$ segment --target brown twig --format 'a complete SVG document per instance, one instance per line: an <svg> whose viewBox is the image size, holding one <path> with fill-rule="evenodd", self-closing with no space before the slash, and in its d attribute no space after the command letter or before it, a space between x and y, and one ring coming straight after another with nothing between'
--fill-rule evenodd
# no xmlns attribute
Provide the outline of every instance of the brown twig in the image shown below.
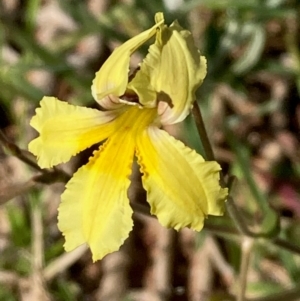
<svg viewBox="0 0 300 301"><path fill-rule="evenodd" d="M30 153L27 151L23 150L13 143L8 140L2 130L0 130L0 141L10 153L18 158L29 166L38 171L42 171L42 169L32 160L28 157Z"/></svg>
<svg viewBox="0 0 300 301"><path fill-rule="evenodd" d="M130 239L127 239L125 243L118 252L115 252L108 255L102 260L102 268L103 274L97 294L97 300L114 301L119 301L124 300L124 298L128 284L127 278L127 273L130 262L129 247L130 249Z"/></svg>
<svg viewBox="0 0 300 301"><path fill-rule="evenodd" d="M0 205L2 205L17 196L27 192L34 187L37 183L32 179L22 183L15 183L8 186L4 187L0 190Z"/></svg>
<svg viewBox="0 0 300 301"><path fill-rule="evenodd" d="M7 287L8 286L14 287L17 286L20 279L20 275L15 272L9 271L0 271L0 283Z"/></svg>
<svg viewBox="0 0 300 301"><path fill-rule="evenodd" d="M49 294L46 288L45 280L43 277L42 271L44 263L44 251L43 228L42 215L41 208L41 204L33 201L31 210L32 220L32 256L31 260L32 264L32 273L30 277L30 300L34 301L38 301L43 300L48 301L51 299Z"/></svg>
<svg viewBox="0 0 300 301"><path fill-rule="evenodd" d="M151 263L146 274L147 276L144 281L145 283L145 289L149 294L149 300L168 300L171 296L171 286L172 264L172 256L174 231L161 226L157 220L152 218L146 218L146 227L145 240L148 245L149 249L150 261Z"/></svg>
<svg viewBox="0 0 300 301"><path fill-rule="evenodd" d="M207 242L210 258L210 260L215 270L217 270L221 277L224 283L229 288L233 285L234 281L234 271L233 269L223 256L217 243L213 236L207 236L206 239L206 244Z"/></svg>
<svg viewBox="0 0 300 301"><path fill-rule="evenodd" d="M27 164L27 165L40 172L41 174L38 175L33 177L32 180L46 184L48 184L56 182L66 182L72 177L65 172L64 171L57 168L53 168L52 170L40 168L36 162L33 162L35 161L29 157L33 156L27 151L20 148L15 144L9 141L6 137L4 133L0 130L0 142L2 142L5 147L10 153L18 158L18 159Z"/></svg>
<svg viewBox="0 0 300 301"><path fill-rule="evenodd" d="M247 281L247 277L250 260L252 248L254 243L253 239L249 237L244 237L242 244L242 260L240 268L240 283L239 288L237 294L237 301L245 301L245 297Z"/></svg>
<svg viewBox="0 0 300 301"><path fill-rule="evenodd" d="M188 300L193 301L207 300L211 293L214 279L213 275L212 262L209 260L210 256L210 250L207 236L205 237L203 242L200 247L196 247L196 232L189 229L183 229L180 233L180 241L182 246L182 250L188 262L187 283Z"/></svg>
<svg viewBox="0 0 300 301"><path fill-rule="evenodd" d="M83 245L68 253L63 253L62 255L51 262L43 269L43 276L46 281L50 281L55 278L58 274L62 273L72 265L79 259L82 257L87 250L87 245Z"/></svg>
<svg viewBox="0 0 300 301"><path fill-rule="evenodd" d="M2 205L17 196L27 192L38 185L39 184L52 184L57 182L61 182L65 183L72 177L68 175L68 174L61 170L57 169L52 169L54 170L43 170L41 174L36 175L27 181L22 183L15 183L1 189L0 194L0 205Z"/></svg>

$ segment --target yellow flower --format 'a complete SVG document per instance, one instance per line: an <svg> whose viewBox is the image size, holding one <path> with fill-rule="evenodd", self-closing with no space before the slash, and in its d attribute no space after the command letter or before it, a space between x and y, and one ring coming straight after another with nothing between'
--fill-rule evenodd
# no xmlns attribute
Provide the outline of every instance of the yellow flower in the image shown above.
<svg viewBox="0 0 300 301"><path fill-rule="evenodd" d="M198 154L160 128L163 125L181 122L189 113L195 98L195 92L206 76L206 61L196 48L190 33L182 28L176 21L168 27L164 23L163 14L158 12L154 26L126 42L115 50L97 73L92 85L92 93L95 99L105 110L98 110L71 105L51 97L44 97L30 123L41 135L29 144L29 150L37 156L39 165L43 168L49 168L60 163L67 162L72 156L96 143L106 140L90 159L88 163L77 171L67 185L59 208L58 225L65 238L65 250L70 251L82 244L87 243L91 249L94 261L102 258L107 254L117 250L128 236L133 224L131 216L132 212L127 195L127 191L130 184L129 178L134 157L136 155L142 174L142 182L147 194L147 200L151 207L151 213L157 216L162 225L179 229L187 227L200 231L207 214L218 215L223 214L223 204L227 194L227 189L222 189L219 184L220 166L215 162L207 162ZM137 72L128 79L128 73L131 54L155 34L156 40Z"/></svg>

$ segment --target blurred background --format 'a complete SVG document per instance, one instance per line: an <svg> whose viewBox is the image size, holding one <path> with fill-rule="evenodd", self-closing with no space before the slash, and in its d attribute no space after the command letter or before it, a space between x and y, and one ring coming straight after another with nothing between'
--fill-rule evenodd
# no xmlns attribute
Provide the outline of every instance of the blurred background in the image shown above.
<svg viewBox="0 0 300 301"><path fill-rule="evenodd" d="M48 0L0 0L0 88L0 301L82 300L89 301L103 300L107 301L130 300L153 301L160 300L191 301L252 300L256 301L289 300L300 300L300 150L299 146L300 128L300 3L296 0L109 0L64 1ZM109 255L99 262L92 263L90 251L83 246L70 253L64 253L63 238L57 228L57 209L66 179L89 158L91 150L84 152L45 178L34 165L35 159L26 151L28 144L37 134L28 124L43 95L50 95L77 105L96 107L90 89L94 75L115 47L136 34L152 26L157 11L164 12L167 25L176 19L192 32L196 44L208 61L208 74L198 93L198 102L217 161L222 165L225 176L232 175L236 177L224 217L210 217L199 234L187 229L177 232L162 227L139 206L134 215L135 225L130 237L119 251ZM203 153L194 117L190 115L179 127L170 130L188 145ZM135 67L147 51L147 46L131 58Z"/></svg>

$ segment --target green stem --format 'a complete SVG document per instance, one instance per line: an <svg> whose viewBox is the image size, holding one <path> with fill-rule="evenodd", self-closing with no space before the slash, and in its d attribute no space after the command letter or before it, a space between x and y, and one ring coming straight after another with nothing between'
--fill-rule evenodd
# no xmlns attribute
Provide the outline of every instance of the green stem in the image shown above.
<svg viewBox="0 0 300 301"><path fill-rule="evenodd" d="M209 222L209 219L204 226L204 230L208 231L216 235L222 236L228 236L231 238L241 239L244 236L248 236L252 238L258 238L261 236L251 233L247 228L247 231L244 227L242 231L237 225L238 231L234 228L229 226L219 225L214 224ZM278 238L272 240L268 238L264 238L261 242L271 243L275 246L286 250L298 255L300 255L300 247L285 240ZM135 211L153 218L157 218L150 214L150 207L146 204L142 204L134 202L131 202L131 206ZM239 213L234 205L235 216L239 217ZM243 222L240 222L240 225L243 225ZM236 222L236 219L233 220ZM244 233L247 232L247 234Z"/></svg>
<svg viewBox="0 0 300 301"><path fill-rule="evenodd" d="M198 133L202 142L205 153L205 155L206 159L210 161L214 161L215 159L212 147L207 134L207 131L206 131L201 111L197 102L198 101L195 101L192 112L194 117Z"/></svg>
<svg viewBox="0 0 300 301"><path fill-rule="evenodd" d="M279 238L276 238L272 240L267 240L269 241L274 245L278 247L286 250L296 254L300 255L300 248L299 246L292 243L283 239Z"/></svg>
<svg viewBox="0 0 300 301"><path fill-rule="evenodd" d="M201 111L196 100L193 109L193 114L195 121L198 133L202 142L205 153L206 158L209 160L215 160L214 155L205 127ZM235 204L234 204L233 200L230 195L229 196L226 203L227 209L231 217L234 221L240 233L246 236L253 237L253 232L249 231L247 225ZM229 180L229 194L234 181L234 178L231 177ZM221 173L221 184L224 188L225 184L224 179Z"/></svg>
<svg viewBox="0 0 300 301"><path fill-rule="evenodd" d="M280 300L289 301L294 301L299 300L300 296L300 286L289 290L285 290L279 293L273 294L265 297L248 299L247 301L276 301Z"/></svg>

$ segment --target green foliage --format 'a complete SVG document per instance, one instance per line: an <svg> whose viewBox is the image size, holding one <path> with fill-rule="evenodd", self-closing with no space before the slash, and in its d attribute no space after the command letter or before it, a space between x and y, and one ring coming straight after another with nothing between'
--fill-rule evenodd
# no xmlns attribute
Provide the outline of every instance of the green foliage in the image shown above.
<svg viewBox="0 0 300 301"><path fill-rule="evenodd" d="M12 232L11 238L13 243L16 247L20 247L20 248L28 246L30 243L31 234L29 221L27 216L23 209L18 206L8 206L7 211L8 215Z"/></svg>
<svg viewBox="0 0 300 301"><path fill-rule="evenodd" d="M198 99L210 140L215 147L216 158L222 163L224 171L237 176L237 183L230 195L250 233L239 233L239 226L228 212L221 218L209 217L205 224L205 231L197 235L195 249L201 248L205 242L205 237L212 234L218 238L227 263L238 275L243 255L241 243L243 237L249 235L255 239L250 267L252 277L247 284L247 294L254 298L271 296L269 300L281 300L275 295L297 285L300 275L300 265L299 178L300 174L299 151L299 108L296 104L300 96L299 6L298 1L270 0L195 0L183 1L176 11L168 11L163 0L136 0L131 4L119 0L111 1L105 13L95 14L90 11L85 1L59 1L61 9L76 25L73 30L62 30L51 43L42 44L38 39L37 19L46 1L30 0L18 8L14 14L1 14L0 31L0 47L9 47L11 54L18 58L12 62L0 56L0 126L4 119L3 112L12 117L6 130L16 144L27 142L32 139L32 133L28 133L28 121L43 95L47 94L46 88L32 83L29 74L33 71L47 71L54 79L52 91L56 96L77 104L92 105L90 86L95 73L108 56L112 46L151 26L155 12L164 11L168 24L177 18L183 25L192 29L196 43L208 60L208 74L198 93ZM33 237L32 213L35 208L42 208L43 237L45 244L43 258L45 267L64 254L61 237L56 228L56 219L47 210L52 207L43 203L44 193L22 195L4 206L9 226L8 243L1 252L0 271L12 271L22 277L29 277L33 270L31 254ZM64 268L47 284L53 300L84 300L93 297L99 281L91 285L88 279L82 280L83 270L92 263L81 257L75 264ZM92 35L101 36L98 54L87 63L79 67L70 60L70 54L77 53L81 42ZM204 155L206 146L201 143L193 117L189 116L184 123L183 141ZM16 289L0 284L0 300L14 301L19 299ZM225 288L223 283L216 288L209 300L234 300ZM263 157L264 147L273 142L281 151L281 158L268 163L272 152ZM282 279L268 279L271 274L265 265L271 263L282 272ZM287 134L289 140L279 140L279 134ZM288 143L297 147L286 147ZM96 277L102 277L99 271Z"/></svg>

